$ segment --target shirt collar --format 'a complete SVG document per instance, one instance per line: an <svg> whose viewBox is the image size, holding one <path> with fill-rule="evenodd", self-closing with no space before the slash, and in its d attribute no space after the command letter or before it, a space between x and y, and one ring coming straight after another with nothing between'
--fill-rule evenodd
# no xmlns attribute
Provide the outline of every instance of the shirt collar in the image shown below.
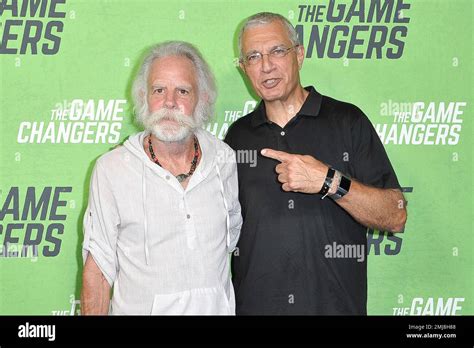
<svg viewBox="0 0 474 348"><path fill-rule="evenodd" d="M314 116L318 115L321 107L322 95L318 92L317 92L313 86L309 86L304 89L309 92L309 93L301 108L296 115ZM265 109L265 104L263 99L256 108L251 118L251 123L253 127L257 127L265 123L270 123L267 117Z"/></svg>
<svg viewBox="0 0 474 348"><path fill-rule="evenodd" d="M177 180L167 181L175 190L181 193L184 191L188 192L206 178L216 165L218 154L215 144L212 141L212 135L204 129L198 127L194 133L198 139L202 156L200 161L185 190ZM145 137L150 134L149 131L142 131L132 138L138 137L138 141L134 140L135 147L130 144L124 144L130 151L138 156L143 161L144 165L151 169L152 172L163 178L165 178L171 174L169 171L157 165L149 159L143 147ZM130 139L126 142L130 143Z"/></svg>

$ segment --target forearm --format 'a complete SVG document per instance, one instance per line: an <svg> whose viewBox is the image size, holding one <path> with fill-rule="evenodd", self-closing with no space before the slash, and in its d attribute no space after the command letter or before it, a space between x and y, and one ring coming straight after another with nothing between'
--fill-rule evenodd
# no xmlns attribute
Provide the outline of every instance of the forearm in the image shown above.
<svg viewBox="0 0 474 348"><path fill-rule="evenodd" d="M383 189L367 186L353 179L349 191L345 196L335 201L357 221L365 226L379 230L395 232L402 232L407 218L406 205L403 195L398 189ZM337 179L331 187L330 193L334 193L337 188Z"/></svg>
<svg viewBox="0 0 474 348"><path fill-rule="evenodd" d="M107 315L109 310L110 296L110 291L111 289L109 284L91 256L89 255L84 266L83 277L83 284L81 296L81 313L84 315Z"/></svg>
<svg viewBox="0 0 474 348"><path fill-rule="evenodd" d="M406 203L401 192L395 189L381 189L368 186L353 180L348 192L335 201L357 221L365 226L385 231L398 232L403 231L406 220ZM327 165L311 156L307 155L296 155L270 149L263 149L261 152L263 156L281 161L275 168L278 180L282 185L282 189L287 192L291 191L312 194L323 192L324 196L328 195L333 197L340 183L341 175L340 171L335 171L333 178L327 176L330 172Z"/></svg>

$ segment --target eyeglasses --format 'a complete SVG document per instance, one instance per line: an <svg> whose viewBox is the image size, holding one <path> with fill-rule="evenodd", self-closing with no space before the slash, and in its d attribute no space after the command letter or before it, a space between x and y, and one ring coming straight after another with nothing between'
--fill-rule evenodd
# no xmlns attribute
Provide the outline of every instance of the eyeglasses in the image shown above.
<svg viewBox="0 0 474 348"><path fill-rule="evenodd" d="M291 50L299 46L300 45L296 45L289 48L281 47L276 47L273 49L268 53L264 54L260 52L255 52L250 54L245 57L240 59L240 62L245 64L248 65L255 65L261 62L263 58L263 56L267 55L272 58L276 58L277 59L285 57L289 52Z"/></svg>

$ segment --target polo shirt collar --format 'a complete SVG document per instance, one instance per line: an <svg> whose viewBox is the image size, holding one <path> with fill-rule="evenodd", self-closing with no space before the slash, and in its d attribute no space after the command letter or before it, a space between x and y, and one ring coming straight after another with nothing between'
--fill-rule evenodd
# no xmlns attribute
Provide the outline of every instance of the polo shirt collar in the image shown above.
<svg viewBox="0 0 474 348"><path fill-rule="evenodd" d="M301 108L296 115L314 116L318 115L321 107L322 95L318 92L317 92L313 86L309 86L304 89L309 92L309 93ZM251 117L251 123L253 127L257 127L265 123L270 123L266 115L265 104L263 99L256 108L253 113Z"/></svg>

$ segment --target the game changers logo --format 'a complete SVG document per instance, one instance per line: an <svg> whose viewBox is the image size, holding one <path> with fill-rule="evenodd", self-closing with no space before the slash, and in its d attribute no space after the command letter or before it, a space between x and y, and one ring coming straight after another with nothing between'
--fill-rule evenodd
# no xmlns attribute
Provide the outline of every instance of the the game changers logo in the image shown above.
<svg viewBox="0 0 474 348"><path fill-rule="evenodd" d="M50 122L34 121L22 121L19 126L18 130L17 139L17 143L32 143L43 144L48 143L57 144L61 143L82 144L115 144L119 141L125 107L127 100L86 100L76 99L71 102L58 103L55 108L51 110Z"/></svg>
<svg viewBox="0 0 474 348"><path fill-rule="evenodd" d="M50 55L54 55L58 53L61 45L61 34L64 29L64 19L66 15L64 8L66 0L0 0L0 54L10 54L19 55L30 54L35 55L39 54Z"/></svg>
<svg viewBox="0 0 474 348"><path fill-rule="evenodd" d="M465 298L452 297L444 298L443 297L437 298L431 297L425 298L421 297L417 297L412 299L411 303L409 307L393 307L393 315L398 316L405 316L409 315L422 316L444 315L449 316L460 315L462 310L462 305L465 299ZM403 296L399 294L399 303L403 303Z"/></svg>
<svg viewBox="0 0 474 348"><path fill-rule="evenodd" d="M435 101L426 102L422 101L408 102L397 102L390 100L381 104L380 115L388 118L393 123L379 123L374 126L383 144L404 145L456 145L459 143L465 109L468 103L463 101L433 102Z"/></svg>
<svg viewBox="0 0 474 348"><path fill-rule="evenodd" d="M410 20L408 13L411 5L403 0L330 0L323 2L319 1L318 4L302 4L298 6L297 19L298 24L295 26L301 42L306 48L306 57L360 59L397 59L402 57L408 32L408 24Z"/></svg>
<svg viewBox="0 0 474 348"><path fill-rule="evenodd" d="M60 252L62 240L60 236L64 234L64 222L68 216L63 211L67 204L68 194L72 192L72 187L45 187L41 190L35 187L27 187L24 191L17 187L11 187L8 193L0 196L5 198L0 201L0 251L0 257L11 257L30 258L35 262L39 256L56 257Z"/></svg>

